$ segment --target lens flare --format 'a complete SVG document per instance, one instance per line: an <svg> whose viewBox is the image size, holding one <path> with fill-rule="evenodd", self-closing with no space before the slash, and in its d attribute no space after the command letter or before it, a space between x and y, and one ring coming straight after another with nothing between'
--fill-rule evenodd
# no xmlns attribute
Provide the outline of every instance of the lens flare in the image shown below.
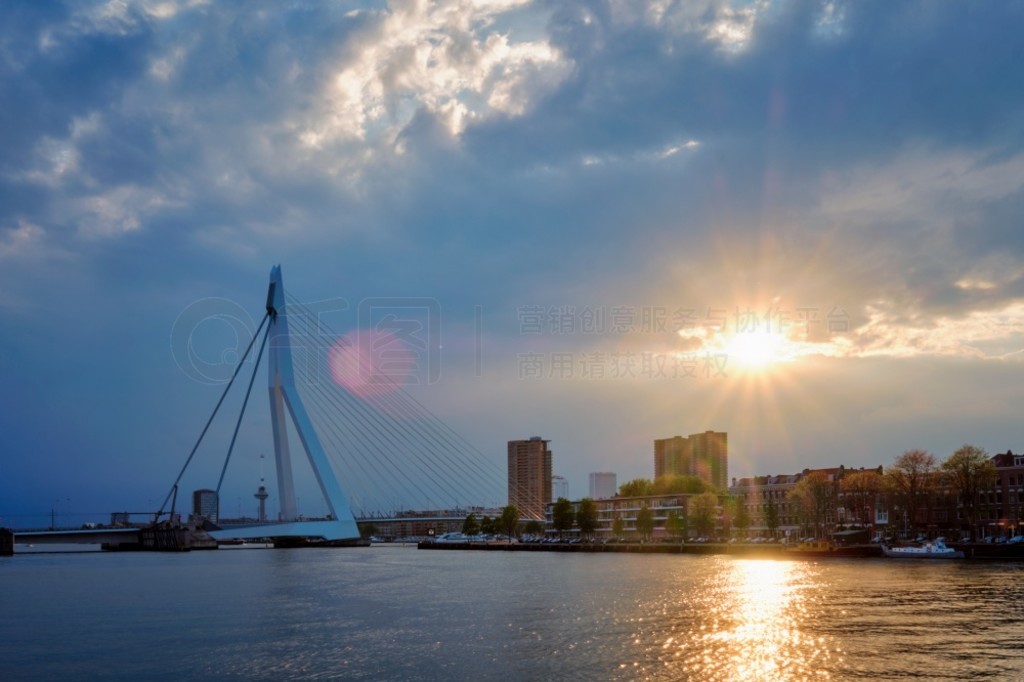
<svg viewBox="0 0 1024 682"><path fill-rule="evenodd" d="M400 390L413 374L415 370L415 357L395 334L368 329L360 329L344 335L333 344L328 352L327 362L333 381L353 394L364 399L383 397Z"/></svg>

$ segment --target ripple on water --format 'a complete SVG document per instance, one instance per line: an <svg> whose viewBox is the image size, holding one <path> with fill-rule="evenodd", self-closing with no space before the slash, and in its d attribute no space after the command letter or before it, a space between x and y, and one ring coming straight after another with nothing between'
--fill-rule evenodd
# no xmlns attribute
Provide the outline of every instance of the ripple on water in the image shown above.
<svg viewBox="0 0 1024 682"><path fill-rule="evenodd" d="M111 679L238 677L243 679L536 680L542 679L759 680L844 679L1024 679L1024 656L1018 644L1024 631L1024 569L1015 565L927 564L878 561L799 562L684 556L443 552L375 549L213 552L188 556L136 555L17 557L5 564L0 582L0 659L6 661L5 680L83 677L101 670Z"/></svg>

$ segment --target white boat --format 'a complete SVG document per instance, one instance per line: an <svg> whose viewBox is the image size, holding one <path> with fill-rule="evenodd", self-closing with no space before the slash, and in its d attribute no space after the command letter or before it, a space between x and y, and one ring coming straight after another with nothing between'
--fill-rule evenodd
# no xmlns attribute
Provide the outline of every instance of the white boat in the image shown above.
<svg viewBox="0 0 1024 682"><path fill-rule="evenodd" d="M906 547L889 547L882 544L882 551L886 556L896 558L929 559L949 559L964 558L964 552L947 546L943 538L939 537L933 542L927 542L920 546Z"/></svg>

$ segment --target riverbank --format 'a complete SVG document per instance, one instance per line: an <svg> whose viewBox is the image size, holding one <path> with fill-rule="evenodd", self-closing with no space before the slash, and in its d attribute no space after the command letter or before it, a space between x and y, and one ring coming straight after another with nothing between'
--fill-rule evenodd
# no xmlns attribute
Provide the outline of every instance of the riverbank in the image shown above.
<svg viewBox="0 0 1024 682"><path fill-rule="evenodd" d="M759 558L782 558L805 559L830 558L863 558L883 556L879 545L862 545L834 548L793 548L776 544L736 544L714 543L686 544L664 543L612 543L608 544L568 543L479 543L435 542L427 541L416 544L419 550L453 550L594 553L725 555Z"/></svg>

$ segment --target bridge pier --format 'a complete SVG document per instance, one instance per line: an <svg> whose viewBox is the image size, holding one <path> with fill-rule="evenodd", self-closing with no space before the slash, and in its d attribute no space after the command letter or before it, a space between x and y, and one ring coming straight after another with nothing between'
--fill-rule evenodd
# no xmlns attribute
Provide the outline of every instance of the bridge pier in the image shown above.
<svg viewBox="0 0 1024 682"><path fill-rule="evenodd" d="M14 534L12 530L5 528L0 528L0 556L13 556L14 552Z"/></svg>

